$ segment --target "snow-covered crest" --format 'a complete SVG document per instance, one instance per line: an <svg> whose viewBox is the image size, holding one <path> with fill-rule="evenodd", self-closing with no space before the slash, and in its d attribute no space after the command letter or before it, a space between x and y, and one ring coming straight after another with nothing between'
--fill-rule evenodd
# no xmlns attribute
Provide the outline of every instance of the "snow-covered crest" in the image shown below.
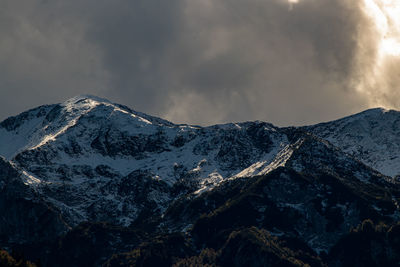
<svg viewBox="0 0 400 267"><path fill-rule="evenodd" d="M266 174L280 166L285 166L289 163L292 168L302 170L301 157L296 154L296 160L292 159L294 153L303 145L304 139L293 137L296 128L282 129L263 122L234 123L207 127L179 125L135 111L129 108L98 97L83 95L68 100L60 104L39 107L8 119L0 124L0 154L21 170L24 183L39 192L46 192L44 197L63 212L70 222L74 224L84 220L103 220L109 212L113 213L113 223L127 225L135 219L145 203L152 203L159 208L158 212L165 210L170 202L180 194L193 193L199 194L212 189L225 180ZM339 157L342 150L352 155L378 170L392 170L393 175L398 173L397 150L380 148L382 144L400 146L397 124L400 118L394 111L373 110L335 122L303 128L339 147ZM382 129L390 134L382 138ZM324 143L323 139L314 141ZM367 158L363 153L368 150ZM320 149L324 150L325 146L321 145Z"/></svg>
<svg viewBox="0 0 400 267"><path fill-rule="evenodd" d="M254 122L220 125L205 127L185 125L178 125L134 111L128 108L97 97L83 95L70 99L63 103L39 108L5 121L0 129L0 143L11 143L0 146L0 154L4 155L23 171L24 183L46 192L46 198L56 206L65 211L66 216L76 216L70 219L71 223L97 216L110 209L117 214L115 223L128 224L138 215L141 205L135 198L136 194L126 195L120 192L124 187L132 190L141 184L136 184L139 180L150 186L148 194L141 200L157 203L162 211L174 196L167 191L178 183L184 185L185 190L202 192L211 189L224 180L240 172L254 162L267 158L273 159L283 145L287 143L287 137L272 125L260 122ZM98 212L92 214L88 209L94 205L98 207ZM64 190L66 195L58 193Z"/></svg>

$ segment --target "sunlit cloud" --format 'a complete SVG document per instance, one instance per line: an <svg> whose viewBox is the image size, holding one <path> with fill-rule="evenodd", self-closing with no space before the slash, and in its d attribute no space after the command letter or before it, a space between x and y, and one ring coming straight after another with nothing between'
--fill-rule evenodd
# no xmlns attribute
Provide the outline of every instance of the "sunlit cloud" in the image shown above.
<svg viewBox="0 0 400 267"><path fill-rule="evenodd" d="M394 38L386 38L381 42L380 47L380 49L383 55L394 56L400 56L400 45L399 41Z"/></svg>
<svg viewBox="0 0 400 267"><path fill-rule="evenodd" d="M375 40L374 38L376 52L373 64L370 68L370 73L366 73L364 78L358 86L359 91L363 91L364 93L368 94L371 105L378 105L393 108L400 108L400 101L398 100L400 85L400 9L400 1L396 0L364 0L364 11L371 20L375 28Z"/></svg>
<svg viewBox="0 0 400 267"><path fill-rule="evenodd" d="M379 48L380 56L383 57L387 55L392 56L398 56L400 53L400 1L396 0L365 0L367 14L370 15L379 31L380 35L377 40Z"/></svg>
<svg viewBox="0 0 400 267"><path fill-rule="evenodd" d="M288 0L289 6L289 10L292 10L293 9L293 5L299 3L299 0Z"/></svg>

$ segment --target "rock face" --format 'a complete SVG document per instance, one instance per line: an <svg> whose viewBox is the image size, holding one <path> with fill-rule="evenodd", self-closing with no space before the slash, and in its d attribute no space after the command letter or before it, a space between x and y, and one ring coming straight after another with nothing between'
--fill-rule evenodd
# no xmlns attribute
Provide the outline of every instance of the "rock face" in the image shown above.
<svg viewBox="0 0 400 267"><path fill-rule="evenodd" d="M0 239L3 244L7 244L30 243L38 241L47 241L52 240L58 236L67 232L70 228L63 220L59 210L55 207L43 200L30 186L23 183L23 179L18 170L3 158L0 157L0 222Z"/></svg>
<svg viewBox="0 0 400 267"><path fill-rule="evenodd" d="M400 174L400 116L400 112L393 110L387 110L380 108L376 108L365 111L361 113L338 120L319 124L302 128L330 142L345 152L360 160L370 167L374 168L383 174L394 177Z"/></svg>
<svg viewBox="0 0 400 267"><path fill-rule="evenodd" d="M268 157L271 161L281 146L287 143L286 137L270 124L260 122L222 125L204 128L185 125L176 125L166 121L133 111L128 108L95 97L81 96L69 100L62 104L40 107L8 119L1 123L0 134L1 145L0 153L26 173L26 183L46 200L60 210L68 224L75 225L83 221L107 221L114 224L128 226L136 218L143 208L153 207L155 212L162 212L174 198L181 194L209 188L238 172L260 158Z"/></svg>
<svg viewBox="0 0 400 267"><path fill-rule="evenodd" d="M399 217L397 200L400 188L398 183L363 164L329 144L310 135L306 135L301 138L291 147L290 156L285 156L285 163L277 164L273 161L270 165L277 166L264 174L248 178L239 178L225 182L210 192L194 199L190 197L182 199L176 203L165 213L164 220L172 227L183 227L174 230L183 231L185 226L189 222L194 223L192 234L197 235L202 242L213 244L213 238L218 239L218 234L230 229L255 226L269 230L277 235L299 239L316 252L328 251L350 228L367 219L373 219L377 221L396 221ZM206 216L200 217L201 214L209 214Z"/></svg>
<svg viewBox="0 0 400 267"><path fill-rule="evenodd" d="M279 262L296 266L297 263L323 265L324 260L317 255L327 254L349 230L367 219L390 224L398 221L400 188L397 176L400 172L400 112L374 109L339 120L312 126L280 128L264 122L235 123L205 127L175 124L93 96L78 96L60 104L42 106L7 119L0 123L0 237L1 247L21 246L27 256L30 250L40 254L42 264L51 266L94 265L117 262L137 265L140 261L145 262L152 249L162 243L167 252L154 258L170 263L185 262L204 262L205 255L220 265L232 264L230 256L242 247L237 240L243 240L250 252L252 246L258 246L259 252L266 251ZM133 263L123 257L133 257L128 252L138 246L139 251L150 251L147 257L135 251ZM175 240L184 240L177 250L168 250L168 242L179 242ZM247 239L255 233L262 233L263 238L255 243ZM135 242L120 238L123 233L135 236ZM87 244L88 249L76 250L74 243ZM295 243L308 250L297 255ZM292 256L290 260L279 258L278 252ZM83 253L93 247L103 253ZM195 254L203 247L212 249L200 254ZM180 233L178 237L168 236L173 231ZM45 244L43 250L38 252L38 244ZM116 253L115 259L109 260L111 255ZM56 261L63 257L63 264ZM337 259L330 260L340 265Z"/></svg>

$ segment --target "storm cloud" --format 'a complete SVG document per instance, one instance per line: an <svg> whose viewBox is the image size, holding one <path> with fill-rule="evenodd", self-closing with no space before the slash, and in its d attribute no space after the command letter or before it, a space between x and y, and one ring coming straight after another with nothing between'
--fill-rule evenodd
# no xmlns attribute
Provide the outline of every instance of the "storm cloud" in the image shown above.
<svg viewBox="0 0 400 267"><path fill-rule="evenodd" d="M0 4L0 119L40 104L59 102L78 94L94 94L131 107L137 110L166 118L174 122L206 125L231 121L264 120L280 125L303 124L332 119L362 110L372 105L387 104L400 84L397 73L399 62L393 59L385 78L372 80L377 53L376 38L377 34L373 24L362 8L362 1L334 0L305 0L294 3L284 0L114 0L47 1L31 0L18 1L4 0ZM376 91L383 82L389 84L384 94Z"/></svg>

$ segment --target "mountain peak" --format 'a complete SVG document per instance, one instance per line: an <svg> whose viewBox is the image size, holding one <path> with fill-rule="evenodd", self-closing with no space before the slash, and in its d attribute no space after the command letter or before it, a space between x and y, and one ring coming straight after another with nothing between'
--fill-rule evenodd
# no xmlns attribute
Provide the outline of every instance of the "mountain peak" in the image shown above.
<svg viewBox="0 0 400 267"><path fill-rule="evenodd" d="M146 229L156 233L182 232L183 236L199 237L209 233L225 232L219 225L227 225L230 232L232 217L235 228L250 225L264 227L280 237L286 234L288 238L297 237L302 244L306 244L317 253L329 250L341 236L368 214L372 214L374 218L398 218L400 188L395 177L400 171L400 117L398 112L379 108L372 109L332 122L301 128L294 127L280 128L261 121L223 124L206 127L174 124L133 110L127 107L93 95L79 95L60 103L36 108L10 118L0 124L0 212L6 226L0 228L0 239L12 243L30 244L34 241L55 244L61 235L73 228L68 234L80 237L74 230L87 231L82 222L96 223L103 222L118 229L129 229L139 233ZM126 231L103 234L102 229L96 227L95 231L101 238L90 238L109 245L113 252L120 250L114 245L130 240L136 241L136 237L131 238ZM55 255L49 248L43 255ZM71 251L61 247L60 252ZM126 252L129 246L124 244L123 248ZM205 217L200 214L212 214Z"/></svg>
<svg viewBox="0 0 400 267"><path fill-rule="evenodd" d="M359 159L366 164L378 170L383 174L394 177L399 174L400 157L398 152L400 147L400 112L395 110L391 110L383 108L373 108L335 121L323 123L302 128L305 130L311 132L319 137L328 141L340 148L345 152Z"/></svg>
<svg viewBox="0 0 400 267"><path fill-rule="evenodd" d="M382 107L377 107L375 108L371 108L355 114L344 118L358 117L371 116L378 116L390 113L398 113L398 111L393 109L389 109Z"/></svg>
<svg viewBox="0 0 400 267"><path fill-rule="evenodd" d="M88 100L90 100L102 103L113 103L107 99L92 95L88 94L82 94L73 97L65 101L64 103L77 103L81 101Z"/></svg>

